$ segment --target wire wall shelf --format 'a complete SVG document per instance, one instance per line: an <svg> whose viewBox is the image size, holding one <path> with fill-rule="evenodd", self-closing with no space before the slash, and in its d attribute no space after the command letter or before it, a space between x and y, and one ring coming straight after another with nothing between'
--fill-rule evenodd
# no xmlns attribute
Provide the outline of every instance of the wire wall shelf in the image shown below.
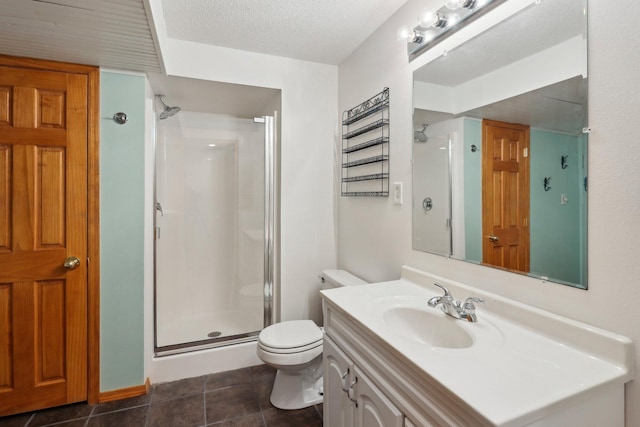
<svg viewBox="0 0 640 427"><path fill-rule="evenodd" d="M382 91L352 109L344 111L342 123L342 180L341 196L368 197L389 197L389 88L384 88Z"/></svg>
<svg viewBox="0 0 640 427"><path fill-rule="evenodd" d="M368 175L356 176L344 178L343 177L342 182L352 182L361 181L372 180L383 179L388 178L388 173L380 173L378 174L372 174Z"/></svg>

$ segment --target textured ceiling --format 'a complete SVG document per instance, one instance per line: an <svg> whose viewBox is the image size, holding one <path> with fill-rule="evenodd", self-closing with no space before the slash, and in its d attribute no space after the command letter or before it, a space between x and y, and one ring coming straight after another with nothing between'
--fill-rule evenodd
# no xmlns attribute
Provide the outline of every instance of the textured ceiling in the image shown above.
<svg viewBox="0 0 640 427"><path fill-rule="evenodd" d="M237 49L330 64L339 64L386 20L408 0L162 0L168 37Z"/></svg>

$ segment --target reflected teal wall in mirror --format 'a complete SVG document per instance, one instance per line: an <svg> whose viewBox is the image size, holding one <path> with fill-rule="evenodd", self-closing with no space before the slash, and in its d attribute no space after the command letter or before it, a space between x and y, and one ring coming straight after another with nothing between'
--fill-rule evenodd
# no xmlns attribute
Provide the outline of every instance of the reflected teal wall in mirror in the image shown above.
<svg viewBox="0 0 640 427"><path fill-rule="evenodd" d="M580 137L535 129L531 129L531 186L530 190L531 266L531 273L537 276L545 276L569 283L582 283L582 250L575 250L584 244L581 237L582 197L583 188L580 184L584 175L582 165ZM550 177L550 188L546 192L543 183L545 177ZM567 155L565 169L561 169L561 158Z"/></svg>
<svg viewBox="0 0 640 427"><path fill-rule="evenodd" d="M482 125L481 120L464 118L464 182L465 194L464 201L465 223L465 259L474 262L482 263L482 190L481 186L482 178L481 174L482 160L482 144L481 129ZM472 145L475 145L476 150L472 151Z"/></svg>

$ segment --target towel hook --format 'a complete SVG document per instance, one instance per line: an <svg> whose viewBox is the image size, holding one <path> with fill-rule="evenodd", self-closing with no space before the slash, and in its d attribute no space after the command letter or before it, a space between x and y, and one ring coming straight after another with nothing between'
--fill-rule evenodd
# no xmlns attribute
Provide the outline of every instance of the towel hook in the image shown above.
<svg viewBox="0 0 640 427"><path fill-rule="evenodd" d="M122 125L128 122L128 117L126 113L122 112L118 112L113 115L113 120L118 124Z"/></svg>

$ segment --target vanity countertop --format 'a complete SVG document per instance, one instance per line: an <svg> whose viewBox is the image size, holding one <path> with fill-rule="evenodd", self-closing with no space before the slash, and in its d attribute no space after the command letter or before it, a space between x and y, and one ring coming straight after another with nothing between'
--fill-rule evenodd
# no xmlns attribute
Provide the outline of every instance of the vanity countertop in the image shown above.
<svg viewBox="0 0 640 427"><path fill-rule="evenodd" d="M497 426L522 425L576 402L588 399L591 394L605 387L620 385L632 379L633 346L628 338L618 335L501 297L404 266L400 280L321 291L325 303L342 312L363 328L378 343L416 367L468 405L491 424ZM455 298L463 299L469 296L481 296L487 303L477 305L477 324L451 318L457 328L464 330L472 339L473 344L464 348L443 348L413 338L388 322L383 314L396 307L408 307L426 311L436 316L446 316L439 308L427 307L427 299L443 293L432 284L435 280L449 288ZM410 328L422 326L413 324Z"/></svg>

